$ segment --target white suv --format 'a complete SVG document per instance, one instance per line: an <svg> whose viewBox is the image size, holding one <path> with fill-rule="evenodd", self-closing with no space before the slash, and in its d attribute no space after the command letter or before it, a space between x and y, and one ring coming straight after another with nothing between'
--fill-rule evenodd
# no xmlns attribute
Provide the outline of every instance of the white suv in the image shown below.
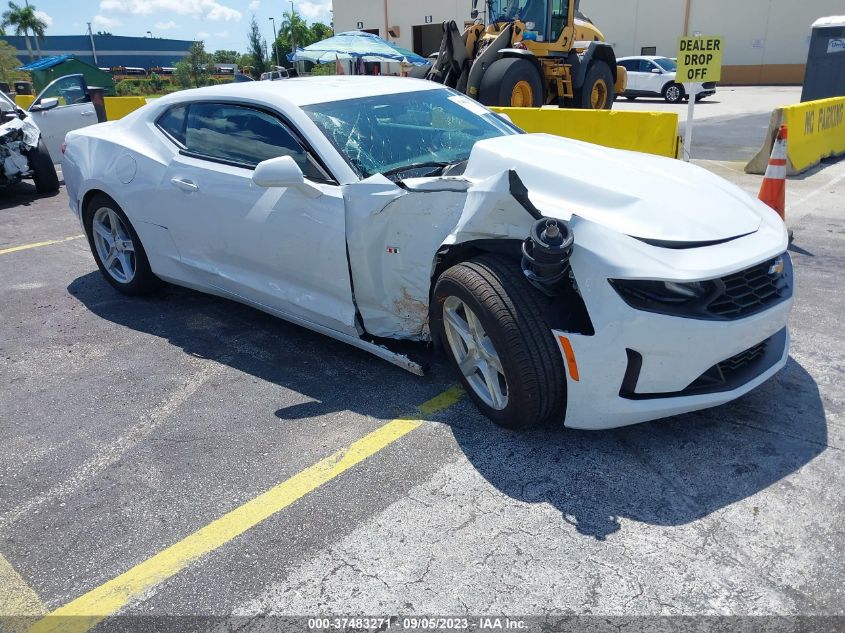
<svg viewBox="0 0 845 633"><path fill-rule="evenodd" d="M661 97L670 103L677 103L687 98L685 86L676 82L676 73L677 65L675 60L666 57L652 56L637 56L617 59L618 64L626 68L628 77L626 90L620 95L632 101L639 97ZM694 83L696 102L716 93L716 84L712 82L706 83Z"/></svg>

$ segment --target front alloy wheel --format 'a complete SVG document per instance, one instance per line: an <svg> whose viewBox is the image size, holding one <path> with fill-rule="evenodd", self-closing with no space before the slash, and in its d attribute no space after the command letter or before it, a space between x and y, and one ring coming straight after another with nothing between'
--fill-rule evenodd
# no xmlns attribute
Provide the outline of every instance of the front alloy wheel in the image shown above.
<svg viewBox="0 0 845 633"><path fill-rule="evenodd" d="M443 304L443 324L450 350L468 384L479 398L486 404L497 411L505 409L508 402L508 387L501 361L493 343L475 314L465 303L455 296L449 296Z"/></svg>
<svg viewBox="0 0 845 633"><path fill-rule="evenodd" d="M550 421L563 419L566 406L566 376L561 353L546 317L551 307L549 299L530 284L522 272L518 258L486 254L450 267L441 274L435 284L432 306L432 332L444 348L468 395L483 413L498 425L513 429L527 429Z"/></svg>

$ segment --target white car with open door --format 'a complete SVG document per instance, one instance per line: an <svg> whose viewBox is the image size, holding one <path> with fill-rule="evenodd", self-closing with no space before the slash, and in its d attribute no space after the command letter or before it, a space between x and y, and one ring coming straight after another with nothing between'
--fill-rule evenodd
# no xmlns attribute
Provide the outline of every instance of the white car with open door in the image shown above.
<svg viewBox="0 0 845 633"><path fill-rule="evenodd" d="M95 261L109 284L129 295L152 291L163 280L238 300L358 347L419 374L423 369L413 359L387 349L385 339L434 340L445 350L470 397L496 423L516 429L565 418L567 426L596 429L619 426L721 404L742 395L771 377L786 363L793 278L784 225L775 212L717 176L681 161L610 149L543 134L526 134L473 100L432 82L401 78L323 77L209 87L166 96L122 119L69 133L63 164L70 205L88 237Z"/></svg>
<svg viewBox="0 0 845 633"><path fill-rule="evenodd" d="M677 62L671 58L656 56L621 57L616 63L626 68L628 78L626 90L620 95L630 100L634 100L639 97L661 97L670 103L679 103L688 97L686 85L676 81ZM716 93L716 84L712 82L692 84L696 102Z"/></svg>
<svg viewBox="0 0 845 633"><path fill-rule="evenodd" d="M25 178L32 178L38 193L43 194L56 192L59 188L59 180L53 162L41 133L29 114L20 108L4 93L0 92L0 189L4 189L13 185Z"/></svg>
<svg viewBox="0 0 845 633"><path fill-rule="evenodd" d="M42 138L54 163L61 163L61 147L66 135L70 131L93 125L100 122L96 108L92 102L88 87L83 75L75 74L61 77L50 83L35 99L29 108L31 118L41 131Z"/></svg>

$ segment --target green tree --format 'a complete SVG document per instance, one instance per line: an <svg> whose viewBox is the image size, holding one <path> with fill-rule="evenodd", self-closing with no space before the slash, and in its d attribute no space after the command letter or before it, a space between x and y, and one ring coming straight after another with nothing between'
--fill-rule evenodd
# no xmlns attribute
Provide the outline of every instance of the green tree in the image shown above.
<svg viewBox="0 0 845 633"><path fill-rule="evenodd" d="M37 16L34 5L26 5L22 7L10 0L8 4L9 9L2 14L2 27L14 27L14 31L17 36L24 35L25 41L30 59L33 59L32 50L29 38L30 30L34 36L38 57L41 58L40 43L40 39L44 37L45 30L47 26L46 22Z"/></svg>
<svg viewBox="0 0 845 633"><path fill-rule="evenodd" d="M283 13L282 20L279 32L287 41L290 46L287 52L291 52L297 47L304 47L314 42L313 37L313 33L302 16L295 11Z"/></svg>
<svg viewBox="0 0 845 633"><path fill-rule="evenodd" d="M252 59L251 70L252 76L257 79L263 73L267 71L268 67L266 48L267 50L266 41L262 36L254 15L253 14L248 33L248 53Z"/></svg>
<svg viewBox="0 0 845 633"><path fill-rule="evenodd" d="M310 43L321 41L333 36L334 32L332 28L326 24L317 22L311 25L312 42Z"/></svg>
<svg viewBox="0 0 845 633"><path fill-rule="evenodd" d="M14 70L21 65L16 55L16 49L5 41L0 41L0 81L11 83L17 79L17 75Z"/></svg>
<svg viewBox="0 0 845 633"><path fill-rule="evenodd" d="M240 56L238 52L234 50L217 50L212 55L212 62L219 64L227 63L230 64L237 64Z"/></svg>
<svg viewBox="0 0 845 633"><path fill-rule="evenodd" d="M203 86L209 84L209 72L208 65L211 61L211 56L205 51L203 42L194 42L191 47L188 55L184 58L175 64L175 75L177 83L186 88Z"/></svg>

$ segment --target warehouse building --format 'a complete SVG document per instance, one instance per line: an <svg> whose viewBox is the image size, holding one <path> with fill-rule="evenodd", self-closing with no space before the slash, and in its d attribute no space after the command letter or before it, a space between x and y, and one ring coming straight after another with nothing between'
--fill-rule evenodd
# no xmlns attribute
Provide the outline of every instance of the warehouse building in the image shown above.
<svg viewBox="0 0 845 633"><path fill-rule="evenodd" d="M69 55L93 65L101 67L139 67L147 69L158 67L170 67L188 54L193 41L155 38L132 37L108 35L78 35L54 36L50 35L38 40L42 57ZM32 62L23 36L3 36L1 39L7 42L16 49L16 54L23 65ZM37 58L34 37L29 37L33 55Z"/></svg>
<svg viewBox="0 0 845 633"><path fill-rule="evenodd" d="M807 2L782 0L582 0L579 7L605 35L620 56L647 54L677 56L677 37L686 34L721 35L725 37L723 83L740 84L800 84L803 80L812 24L820 17L842 14L844 0L814 0ZM461 26L470 20L471 0L429 0L422 4L405 0L341 0L334 3L334 24L337 31L364 29L384 37L386 33L398 44L426 56L439 50L442 21L454 20ZM479 9L483 10L485 1L479 0Z"/></svg>

